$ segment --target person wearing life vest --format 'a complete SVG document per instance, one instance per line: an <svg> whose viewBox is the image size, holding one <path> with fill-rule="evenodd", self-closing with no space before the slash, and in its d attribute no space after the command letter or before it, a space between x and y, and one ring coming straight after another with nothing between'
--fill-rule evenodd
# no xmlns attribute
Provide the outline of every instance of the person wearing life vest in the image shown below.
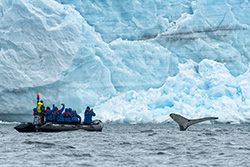
<svg viewBox="0 0 250 167"><path fill-rule="evenodd" d="M44 112L45 108L42 100L38 102L37 105L37 109L38 113L40 113Z"/></svg>
<svg viewBox="0 0 250 167"><path fill-rule="evenodd" d="M39 101L37 104L37 109L39 117L40 116L42 124L44 121L44 114L45 108L43 102L44 101Z"/></svg>
<svg viewBox="0 0 250 167"><path fill-rule="evenodd" d="M45 111L45 115L44 113L46 120L46 122L53 122L53 111L55 110L51 109L49 109L51 108L47 106L46 110Z"/></svg>
<svg viewBox="0 0 250 167"><path fill-rule="evenodd" d="M41 101L39 101L40 97L38 93L37 95L37 103L36 112L35 112L33 108L33 112L34 111L33 115L39 115L40 119L41 119L41 123L44 123L44 114L45 108L43 104L43 103L42 99Z"/></svg>
<svg viewBox="0 0 250 167"><path fill-rule="evenodd" d="M65 107L65 106L62 102L61 106L62 104L62 108L59 110L56 106L53 114L54 118L54 122L56 123L60 123L58 124L64 123L64 118L62 113Z"/></svg>
<svg viewBox="0 0 250 167"><path fill-rule="evenodd" d="M34 107L33 112L34 117L35 115L39 115L38 110L37 112L37 108L35 108Z"/></svg>
<svg viewBox="0 0 250 167"><path fill-rule="evenodd" d="M40 97L38 93L37 96L37 110L39 114L40 112L40 114L44 112L45 110L45 109L42 99L40 102L39 99Z"/></svg>
<svg viewBox="0 0 250 167"><path fill-rule="evenodd" d="M73 110L71 113L72 118L71 119L71 123L74 124L80 124L81 123L81 119L80 115L77 114L76 110Z"/></svg>
<svg viewBox="0 0 250 167"><path fill-rule="evenodd" d="M63 114L64 119L64 123L70 124L71 123L72 115L71 116L72 109L70 108L66 108Z"/></svg>
<svg viewBox="0 0 250 167"><path fill-rule="evenodd" d="M96 115L93 111L93 109L90 110L90 108L88 105L87 107L84 114L85 118L84 116L84 124L88 125L92 123L92 116L96 116Z"/></svg>

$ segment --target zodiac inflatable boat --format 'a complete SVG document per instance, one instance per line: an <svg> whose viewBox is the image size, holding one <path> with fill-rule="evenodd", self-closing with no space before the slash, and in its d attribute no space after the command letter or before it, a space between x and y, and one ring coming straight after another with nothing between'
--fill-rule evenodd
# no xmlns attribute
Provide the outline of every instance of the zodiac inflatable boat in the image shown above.
<svg viewBox="0 0 250 167"><path fill-rule="evenodd" d="M88 131L102 131L104 125L103 124L101 120L93 120L93 121L90 125L80 124L58 124L50 122L43 124L38 123L36 122L34 117L34 121L33 123L29 122L24 122L14 127L18 132L54 132L67 131L80 130L80 129Z"/></svg>

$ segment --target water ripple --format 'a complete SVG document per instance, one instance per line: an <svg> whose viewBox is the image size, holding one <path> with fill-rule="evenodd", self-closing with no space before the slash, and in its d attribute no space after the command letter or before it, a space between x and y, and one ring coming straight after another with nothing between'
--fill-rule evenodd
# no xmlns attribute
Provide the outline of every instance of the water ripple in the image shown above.
<svg viewBox="0 0 250 167"><path fill-rule="evenodd" d="M27 140L23 142L24 144L33 145L42 145L44 147L48 147L55 146L55 144L53 143L44 142L38 141L31 141Z"/></svg>
<svg viewBox="0 0 250 167"><path fill-rule="evenodd" d="M91 133L83 131L79 131L52 133L19 133L14 130L12 125L0 126L1 139L0 146L0 164L8 164L8 166L23 166L24 163L27 166L47 167L60 166L101 166L105 167L114 166L138 167L145 166L201 166L249 166L250 162L249 157L250 153L249 126L227 125L218 125L211 126L205 125L194 126L186 131L179 131L176 126L168 125L146 125L142 126L130 125L106 125L102 133Z"/></svg>

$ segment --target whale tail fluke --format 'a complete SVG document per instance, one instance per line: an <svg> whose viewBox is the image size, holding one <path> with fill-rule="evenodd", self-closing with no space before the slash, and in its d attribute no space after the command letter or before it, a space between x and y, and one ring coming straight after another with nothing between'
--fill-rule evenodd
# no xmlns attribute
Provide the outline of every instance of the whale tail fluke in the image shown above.
<svg viewBox="0 0 250 167"><path fill-rule="evenodd" d="M179 127L181 131L185 131L188 127L194 124L209 120L219 119L217 118L219 117L208 117L197 119L188 119L182 116L177 114L171 113L170 116L173 120L179 124Z"/></svg>

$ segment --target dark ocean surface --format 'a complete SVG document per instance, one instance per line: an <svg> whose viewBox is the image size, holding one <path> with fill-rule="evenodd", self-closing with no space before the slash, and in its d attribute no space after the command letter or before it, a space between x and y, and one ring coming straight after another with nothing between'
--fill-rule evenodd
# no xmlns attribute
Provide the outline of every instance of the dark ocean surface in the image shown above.
<svg viewBox="0 0 250 167"><path fill-rule="evenodd" d="M0 166L7 167L11 166L16 167L33 167L78 166L101 167L126 166L136 167L181 166L236 166L245 167L250 166L250 125L212 124L199 124L191 126L185 131L179 131L178 124L162 124L158 125L154 124L135 125L121 124L105 124L102 132L89 132L81 130L68 132L48 133L38 132L40 133L19 133L14 129L15 123L0 123L1 144L0 151Z"/></svg>

